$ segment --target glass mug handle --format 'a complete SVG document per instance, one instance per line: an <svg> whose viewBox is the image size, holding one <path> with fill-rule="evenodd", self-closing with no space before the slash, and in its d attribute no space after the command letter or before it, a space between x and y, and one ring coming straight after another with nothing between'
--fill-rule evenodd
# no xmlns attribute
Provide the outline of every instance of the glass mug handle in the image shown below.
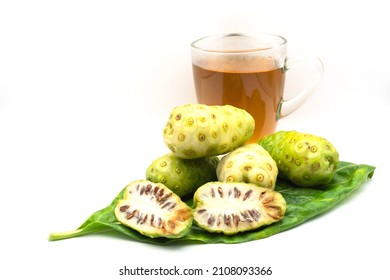
<svg viewBox="0 0 390 280"><path fill-rule="evenodd" d="M277 119L279 120L289 115L298 109L310 96L316 89L319 85L321 81L323 76L324 68L322 61L318 58L314 56L301 56L290 59L286 59L284 71L293 71L298 67L302 66L306 67L304 71L309 71L309 69L312 69L313 78L307 82L305 88L295 96L289 99L282 99L279 105L277 115Z"/></svg>

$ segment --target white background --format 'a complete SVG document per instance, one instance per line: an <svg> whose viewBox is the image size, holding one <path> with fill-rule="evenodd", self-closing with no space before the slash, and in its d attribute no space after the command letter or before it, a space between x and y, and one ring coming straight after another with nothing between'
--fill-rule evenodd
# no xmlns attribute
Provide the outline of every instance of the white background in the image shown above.
<svg viewBox="0 0 390 280"><path fill-rule="evenodd" d="M211 270L213 266L272 266L273 275L263 279L324 279L337 278L388 279L389 241L389 182L389 152L387 136L390 104L388 13L383 1L228 1L164 1L0 1L0 235L0 279L147 279L143 277L119 276L119 269L125 266L199 268ZM333 143L339 151L341 160L377 166L374 177L344 202L333 210L298 227L263 240L234 245L196 245L163 247L135 242L116 236L98 234L55 242L47 241L49 233L73 230L94 212L106 206L128 182L144 178L146 168L153 159L168 151L163 143L162 130L173 106L196 101L193 86L189 44L201 36L227 32L261 32L274 33L287 37L289 55L312 54L321 58L325 66L324 78L317 92L296 112L280 121L278 129L305 131L325 137ZM157 279L196 279L176 276ZM287 89L294 88L294 82L289 79ZM234 279L260 279L241 276Z"/></svg>

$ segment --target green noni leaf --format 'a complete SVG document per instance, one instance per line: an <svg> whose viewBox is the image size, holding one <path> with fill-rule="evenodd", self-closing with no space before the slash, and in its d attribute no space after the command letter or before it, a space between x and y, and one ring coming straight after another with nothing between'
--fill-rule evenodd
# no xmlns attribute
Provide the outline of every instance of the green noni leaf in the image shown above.
<svg viewBox="0 0 390 280"><path fill-rule="evenodd" d="M366 181L371 178L374 174L375 167L370 165L353 163L340 161L338 168L331 182L320 188L300 188L288 181L279 180L277 181L275 190L281 193L287 202L287 210L283 219L276 223L262 227L256 230L231 236L215 233L209 233L193 225L191 231L185 236L179 239L159 238L151 238L144 236L133 230L119 223L115 218L114 211L117 201L123 197L123 189L117 196L110 205L94 213L77 229L69 232L50 234L49 239L51 241L65 239L105 231L114 231L129 237L132 240L149 243L160 244L180 243L187 244L195 242L206 243L241 243L265 238L282 232L297 226L314 217L326 212L345 200ZM191 206L193 201L189 200L185 202Z"/></svg>

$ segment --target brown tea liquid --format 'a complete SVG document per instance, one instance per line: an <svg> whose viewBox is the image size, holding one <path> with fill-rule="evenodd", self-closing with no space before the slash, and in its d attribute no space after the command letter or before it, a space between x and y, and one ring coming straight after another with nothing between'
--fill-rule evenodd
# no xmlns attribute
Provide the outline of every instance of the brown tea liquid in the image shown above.
<svg viewBox="0 0 390 280"><path fill-rule="evenodd" d="M255 142L260 138L275 131L277 123L277 111L283 95L285 76L284 71L280 68L269 70L253 71L249 72L241 71L217 71L205 69L193 64L193 70L194 80L198 103L210 105L222 105L229 104L245 110L252 115L255 120L255 132L253 137L247 142Z"/></svg>

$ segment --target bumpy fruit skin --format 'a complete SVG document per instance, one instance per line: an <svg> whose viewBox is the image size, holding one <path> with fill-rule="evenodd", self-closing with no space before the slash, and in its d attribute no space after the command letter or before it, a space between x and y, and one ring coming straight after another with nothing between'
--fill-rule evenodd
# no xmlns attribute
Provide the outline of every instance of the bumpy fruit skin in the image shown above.
<svg viewBox="0 0 390 280"><path fill-rule="evenodd" d="M274 189L278 173L277 165L269 153L261 146L255 143L251 144L247 144L237 148L222 158L218 164L217 169L217 176L219 181L226 182L241 182L252 183L264 188Z"/></svg>
<svg viewBox="0 0 390 280"><path fill-rule="evenodd" d="M200 104L188 104L176 107L172 110L168 121L163 131L164 141L167 146L177 157L189 159L224 154L244 144L254 133L255 122L252 116L246 111L230 105L216 106L211 106Z"/></svg>
<svg viewBox="0 0 390 280"><path fill-rule="evenodd" d="M154 238L158 237L179 238L187 234L191 229L193 218L191 208L186 204L174 193L161 183L154 183L147 180L137 180L126 186L124 193L123 199L119 200L114 211L117 220L124 225L129 227L148 237Z"/></svg>
<svg viewBox="0 0 390 280"><path fill-rule="evenodd" d="M315 187L324 185L330 182L337 168L339 160L339 154L335 147L326 139L315 135L293 131L278 131L278 132L265 136L257 142L267 150L277 163L280 177L287 179L299 186L304 187Z"/></svg>
<svg viewBox="0 0 390 280"><path fill-rule="evenodd" d="M199 188L194 195L194 206L193 212L194 220L199 227L207 231L220 233L221 232L227 235L232 235L241 232L256 229L262 226L271 224L280 220L284 217L286 210L286 201L280 193L270 189L261 187L250 183L222 182L209 182Z"/></svg>
<svg viewBox="0 0 390 280"><path fill-rule="evenodd" d="M206 157L195 159L183 159L177 157L171 153L168 153L154 160L149 166L146 172L146 179L156 183L162 183L169 188L181 198L185 197L192 196L198 187L210 181L217 181L216 168L220 158L216 157Z"/></svg>

